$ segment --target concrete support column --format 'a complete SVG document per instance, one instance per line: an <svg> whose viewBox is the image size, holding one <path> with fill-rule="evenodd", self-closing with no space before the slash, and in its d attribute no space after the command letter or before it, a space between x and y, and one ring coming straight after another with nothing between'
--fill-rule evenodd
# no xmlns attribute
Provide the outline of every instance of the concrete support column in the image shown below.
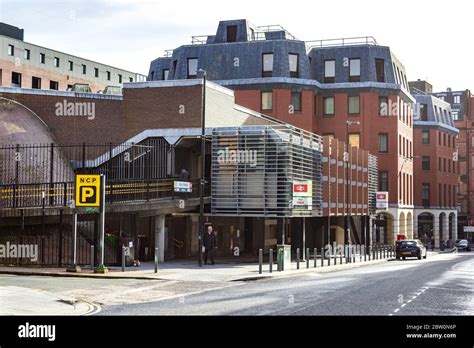
<svg viewBox="0 0 474 348"><path fill-rule="evenodd" d="M439 218L439 214L435 214L433 220L433 230L435 242L435 248L439 248L440 242L440 231Z"/></svg>
<svg viewBox="0 0 474 348"><path fill-rule="evenodd" d="M453 218L452 222L453 226L452 229L453 227L453 239L454 241L458 239L458 217L457 212Z"/></svg>
<svg viewBox="0 0 474 348"><path fill-rule="evenodd" d="M163 214L159 214L161 215L155 216L155 248L158 248L159 255L158 256L159 262L164 262L165 248L165 215Z"/></svg>
<svg viewBox="0 0 474 348"><path fill-rule="evenodd" d="M447 241L449 238L449 215L447 214L446 213L443 222L443 226L442 231L443 229L443 235L439 237L442 238L439 240L443 240L446 246Z"/></svg>
<svg viewBox="0 0 474 348"><path fill-rule="evenodd" d="M414 239L418 239L420 236L418 234L418 215L414 214L413 217L413 237Z"/></svg>
<svg viewBox="0 0 474 348"><path fill-rule="evenodd" d="M197 216L193 215L192 217L191 215L191 255L194 256L198 256L199 232L199 216Z"/></svg>

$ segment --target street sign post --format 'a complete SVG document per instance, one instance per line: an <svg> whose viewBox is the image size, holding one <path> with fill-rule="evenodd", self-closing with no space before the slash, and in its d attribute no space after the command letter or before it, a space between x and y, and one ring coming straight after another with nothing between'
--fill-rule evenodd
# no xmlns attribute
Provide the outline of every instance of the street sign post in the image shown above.
<svg viewBox="0 0 474 348"><path fill-rule="evenodd" d="M97 273L107 273L108 271L104 265L105 245L105 175L91 175L77 174L75 180L75 201L74 224L74 239L73 243L74 247L74 259L72 267L67 271L80 272L80 268L76 265L77 243L77 215L83 213L81 214L99 213L100 215L99 223L100 243L100 259L98 267L93 271Z"/></svg>

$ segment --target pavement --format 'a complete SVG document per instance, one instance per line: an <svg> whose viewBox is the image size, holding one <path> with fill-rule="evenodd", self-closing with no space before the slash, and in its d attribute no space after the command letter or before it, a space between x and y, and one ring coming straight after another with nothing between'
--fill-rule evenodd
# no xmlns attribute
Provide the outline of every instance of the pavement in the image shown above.
<svg viewBox="0 0 474 348"><path fill-rule="evenodd" d="M321 265L321 259L318 259L316 268L314 268L314 261L310 260L309 268L306 268L306 262L300 262L300 269L297 269L297 263L294 262L282 272L278 272L276 264L273 265L273 272L269 273L269 263L264 264L260 275L257 263L225 262L218 262L214 265L204 265L200 268L195 260L179 261L168 261L164 263L160 263L158 272L154 273L154 263L142 263L140 267L127 267L124 273L120 267L110 267L108 274L99 274L93 273L92 269L86 267L79 273L66 272L66 268L42 268L20 267L0 267L0 274L45 276L66 277L80 277L104 279L116 279L159 280L182 281L221 282L246 281L271 278L289 277L308 272L313 272L324 273L344 269L365 266L371 264L388 262L388 257L387 259L364 261L357 255L355 263L340 264L341 259L337 258L337 265L334 265L335 259L331 259L331 266L326 258L323 268Z"/></svg>
<svg viewBox="0 0 474 348"><path fill-rule="evenodd" d="M386 296L390 296L390 301L400 301L398 296L413 285L428 280L439 281L439 276L444 274L442 286L446 283L467 282L472 295L474 284L468 282L474 280L472 264L460 267L456 264L474 254L446 254L429 252L427 260L382 260L320 267L320 259L317 268L306 269L305 263L300 263L301 269L296 271L296 264L292 264L292 271L268 273L268 264L264 269L264 273L259 276L257 265L240 263L217 264L200 268L193 262L171 262L161 265L157 276L147 263L139 268L133 268L125 272L128 277L120 276L122 272L115 270L106 275L66 273L63 268L58 270L59 277L50 269L17 270L16 274L0 274L0 315L10 315L21 314L40 315L138 314L142 315L169 314L274 314L276 303L289 301L291 306L302 301L310 306L313 299L318 303L330 303L339 309L338 314L372 314L372 308L379 310ZM364 300L363 306L348 305L347 312L342 311L339 302L344 302L346 292L351 300L362 296ZM461 287L456 291L448 291L465 295L465 289ZM455 272L449 271L453 264L459 269ZM282 311L275 314L292 314ZM436 291L433 283L430 291ZM405 271L411 276L406 278Z"/></svg>
<svg viewBox="0 0 474 348"><path fill-rule="evenodd" d="M451 316L474 315L474 253L428 255L426 260L410 259L369 265L351 269L343 269L336 272L322 273L314 272L301 274L290 279L278 278L266 279L254 282L244 282L232 287L212 290L178 298L135 304L105 306L98 315L327 315L331 316L366 315L395 316L401 315L414 316Z"/></svg>
<svg viewBox="0 0 474 348"><path fill-rule="evenodd" d="M83 301L79 301L72 297L65 295L61 295L48 292L37 289L33 289L15 286L0 287L0 315L62 315L66 316L71 315L92 315L100 310L99 306Z"/></svg>

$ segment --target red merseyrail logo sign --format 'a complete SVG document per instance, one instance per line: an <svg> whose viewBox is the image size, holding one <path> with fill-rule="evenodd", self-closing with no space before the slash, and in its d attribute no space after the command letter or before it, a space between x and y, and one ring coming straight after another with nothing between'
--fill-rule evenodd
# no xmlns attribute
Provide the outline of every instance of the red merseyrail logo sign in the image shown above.
<svg viewBox="0 0 474 348"><path fill-rule="evenodd" d="M380 193L378 194L377 195L377 199L380 200L386 200L387 198L387 194L383 193L384 194Z"/></svg>
<svg viewBox="0 0 474 348"><path fill-rule="evenodd" d="M296 193L308 193L308 184L295 184L293 187L293 192Z"/></svg>

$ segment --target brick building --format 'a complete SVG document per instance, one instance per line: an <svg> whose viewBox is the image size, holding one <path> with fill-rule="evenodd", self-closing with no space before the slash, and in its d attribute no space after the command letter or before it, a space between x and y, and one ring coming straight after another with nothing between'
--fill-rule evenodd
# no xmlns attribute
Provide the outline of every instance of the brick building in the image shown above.
<svg viewBox="0 0 474 348"><path fill-rule="evenodd" d="M414 188L415 210L415 230L418 237L427 241L434 237L436 248L442 243L454 242L458 235L458 221L457 198L458 181L457 140L459 131L454 125L450 103L428 94L431 90L429 83L417 81L416 83L410 83L412 94L416 97L417 105L414 121L414 131L415 183ZM423 83L425 88L420 90L413 86L423 88Z"/></svg>
<svg viewBox="0 0 474 348"><path fill-rule="evenodd" d="M0 201L0 238L6 238L13 231L27 235L20 227L34 232L32 239L49 231L46 239L56 241L58 231L70 231L71 209L69 205L72 195L69 187L77 170L106 173L110 185L118 181L119 189L109 189L106 229L110 238L131 238L138 247L137 253L141 260L152 260L155 241L159 240L160 260L193 257L197 255L198 208L194 188L192 200L182 208L176 205L179 196L170 195L168 200L155 204L143 200L129 205L120 204L125 179L140 185L142 181L171 185L179 175L182 168L186 168L195 185L200 173L200 144L203 79L192 80L125 83L122 95L115 96L93 93L36 90L0 87L0 191L5 193ZM255 256L259 248L276 250L276 243L286 242L295 248L320 248L327 243L344 243L343 221L345 193L344 143L303 130L236 104L234 91L208 81L206 85L206 133L208 137L206 175L210 179L212 195L205 197L207 222L213 224L219 234L219 251L223 257L232 257L232 246L239 245L242 255ZM352 147L349 165L349 179L353 184L350 191L351 242L371 245L369 216L374 214L373 198L376 189L377 161L368 151ZM35 185L39 186L26 203L33 204L40 191L60 184L59 194L47 198L47 229L41 229L41 207L24 209L10 206L11 192L17 192L19 187L30 189ZM97 246L97 218L90 216L80 224L81 259L87 260L89 245ZM220 163L217 158L220 145L225 148L257 151L255 165L246 163ZM311 204L302 208L289 208L295 180L311 181L313 189ZM56 112L63 103L77 105L94 105L92 115L63 115ZM38 148L32 144L39 142L47 144ZM108 255L114 255L114 250L108 245ZM229 202L236 210L229 213ZM25 224L19 224L20 217L25 218Z"/></svg>
<svg viewBox="0 0 474 348"><path fill-rule="evenodd" d="M449 88L443 92L433 92L433 95L450 104L452 111L452 117L454 122L454 126L459 130L459 134L457 143L458 151L458 166L459 180L457 201L459 214L459 237L472 239L474 236L465 234L464 229L465 226L474 226L474 122L474 96L469 90L459 91L454 91Z"/></svg>
<svg viewBox="0 0 474 348"><path fill-rule="evenodd" d="M220 21L216 34L204 36L193 36L192 43L167 52L165 57L158 58L151 62L148 80L176 80L196 78L199 69L206 70L208 79L235 91L236 102L306 130L342 140L346 139L346 121L355 122L349 128L348 140L351 145L378 155L379 190L389 192L389 210L379 212L381 222L374 238L380 242L393 242L398 234L413 235L414 202L413 197L413 104L415 100L410 93L404 67L388 47L379 45L372 37L317 41L301 41L279 26L258 27L245 20Z"/></svg>
<svg viewBox="0 0 474 348"><path fill-rule="evenodd" d="M74 88L74 84L83 84L88 86L92 92L104 91L108 87L120 87L126 82L138 82L146 80L143 75L78 57L62 52L32 44L24 41L24 30L4 23L0 23L0 86L48 90L57 90L64 91Z"/></svg>

